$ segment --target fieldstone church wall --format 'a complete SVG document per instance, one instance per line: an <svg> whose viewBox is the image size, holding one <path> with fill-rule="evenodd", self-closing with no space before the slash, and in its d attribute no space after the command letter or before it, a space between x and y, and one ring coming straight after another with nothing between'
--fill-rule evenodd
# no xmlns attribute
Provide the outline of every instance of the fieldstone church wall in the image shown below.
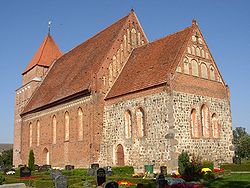
<svg viewBox="0 0 250 188"><path fill-rule="evenodd" d="M203 160L210 160L224 162L231 162L233 154L232 147L232 129L230 105L229 100L178 92L167 93L162 91L161 93L125 100L106 106L104 110L103 142L101 146L100 161L101 165L110 165L112 166L117 164L117 149L118 145L122 145L124 149L124 161L125 165L131 165L138 171L143 171L144 164L151 164L154 159L155 162L155 169L159 169L159 166L166 165L169 171L177 169L178 163L178 156L182 150L188 151L189 153L201 156ZM220 125L220 138L192 138L191 132L190 119L191 110L195 107L198 113L203 104L208 105L211 114L215 112L218 116ZM145 136L137 139L133 132L136 126L136 117L135 110L141 107L145 113ZM132 137L128 139L125 136L125 122L124 113L130 109L132 116ZM199 112L197 115L200 116Z"/></svg>
<svg viewBox="0 0 250 188"><path fill-rule="evenodd" d="M174 145L174 141L171 136L171 120L172 122L171 111L170 98L169 93L163 92L161 93L144 96L129 100L125 100L109 106L105 106L104 115L103 140L101 147L100 160L101 165L116 165L117 161L117 147L120 143L124 149L124 159L125 165L130 165L139 171L144 171L144 164L151 164L154 159L156 166L159 166L168 164L170 160L176 157ZM138 138L134 135L136 124L135 110L139 108L143 109L145 116L145 134L143 138ZM124 115L126 110L130 110L132 115L132 136L128 140L125 136L125 120Z"/></svg>
<svg viewBox="0 0 250 188"><path fill-rule="evenodd" d="M176 132L175 137L178 142L176 149L177 152L181 152L183 150L188 151L192 154L199 155L205 160L209 160L225 162L232 162L233 151L232 150L232 123L230 105L229 101L226 99L222 99L209 97L198 95L179 92L173 92L173 105L174 113L173 115L175 120L174 125ZM218 118L218 122L220 126L220 138L213 138L211 135L210 138L192 138L191 132L190 119L191 110L196 108L198 120L198 125L201 120L201 106L205 104L209 108L210 120L212 115L212 114L216 113Z"/></svg>

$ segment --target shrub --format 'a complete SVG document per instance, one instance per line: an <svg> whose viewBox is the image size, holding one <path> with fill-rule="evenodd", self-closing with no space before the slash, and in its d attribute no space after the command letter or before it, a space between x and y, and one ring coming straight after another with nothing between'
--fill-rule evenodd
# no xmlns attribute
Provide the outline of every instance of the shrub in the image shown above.
<svg viewBox="0 0 250 188"><path fill-rule="evenodd" d="M29 155L28 164L28 168L29 166L30 170L34 171L35 169L35 159L33 150L30 150Z"/></svg>
<svg viewBox="0 0 250 188"><path fill-rule="evenodd" d="M2 185L5 180L5 179L0 173L0 185Z"/></svg>
<svg viewBox="0 0 250 188"><path fill-rule="evenodd" d="M134 174L134 168L131 166L125 166L121 167L112 167L112 169L113 175L120 176L126 175L130 175Z"/></svg>
<svg viewBox="0 0 250 188"><path fill-rule="evenodd" d="M181 175L184 175L185 171L186 168L189 162L189 156L187 151L186 153L183 149L182 153L178 156L178 170Z"/></svg>

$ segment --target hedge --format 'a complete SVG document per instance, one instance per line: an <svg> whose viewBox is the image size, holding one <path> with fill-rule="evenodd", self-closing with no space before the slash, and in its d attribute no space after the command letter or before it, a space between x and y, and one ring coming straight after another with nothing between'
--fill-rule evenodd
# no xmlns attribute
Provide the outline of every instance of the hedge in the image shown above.
<svg viewBox="0 0 250 188"><path fill-rule="evenodd" d="M238 171L250 171L250 164L221 164L221 168L224 168L225 170Z"/></svg>

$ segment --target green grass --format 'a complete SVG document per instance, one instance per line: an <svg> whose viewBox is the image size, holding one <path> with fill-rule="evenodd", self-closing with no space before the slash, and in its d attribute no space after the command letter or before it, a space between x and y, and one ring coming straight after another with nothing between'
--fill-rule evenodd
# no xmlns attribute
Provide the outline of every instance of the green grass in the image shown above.
<svg viewBox="0 0 250 188"><path fill-rule="evenodd" d="M208 182L204 182L205 186L210 188L235 188L233 187L240 188L250 188L250 173L245 173L243 174L230 172L229 170L224 173L215 173L217 178ZM22 182L31 187L44 188L44 187L49 188L53 188L53 182L50 177L49 172L37 173L39 172L32 172L32 176L36 177L35 179L27 180L20 180L19 175L20 174L4 176L6 180L5 183L13 183ZM91 183L95 188L95 178L86 175L86 169L77 169L72 171L63 171L63 174L68 177L68 182L69 188L84 188L82 179ZM151 179L133 178L131 174L130 175L122 171L118 173L110 177L107 177L107 181L116 181L123 180L137 184L140 183L146 188L155 188L155 181ZM128 186L119 186L122 188L126 188ZM137 186L132 186L129 188L134 188Z"/></svg>
<svg viewBox="0 0 250 188"><path fill-rule="evenodd" d="M207 184L206 183L206 187L217 188L250 188L250 173L241 174L237 174L231 173L232 174L227 174Z"/></svg>

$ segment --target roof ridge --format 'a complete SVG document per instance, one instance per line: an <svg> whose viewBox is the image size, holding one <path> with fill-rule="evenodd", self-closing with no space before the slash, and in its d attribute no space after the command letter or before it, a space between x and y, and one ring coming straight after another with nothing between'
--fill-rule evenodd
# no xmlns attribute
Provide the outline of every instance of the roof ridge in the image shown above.
<svg viewBox="0 0 250 188"><path fill-rule="evenodd" d="M45 48L46 44L48 40L49 35L47 35L43 46L42 47L42 48L39 59L38 59L37 63L38 65L40 61ZM32 68L33 68L33 67L32 66Z"/></svg>
<svg viewBox="0 0 250 188"><path fill-rule="evenodd" d="M111 24L107 27L106 27L98 32L94 35L90 37L84 41L78 44L72 48L68 51L63 54L63 56L70 52L76 48L80 46L84 43L90 40L102 32L111 27L115 24L123 19L125 19L127 17L128 19L129 14L123 17Z"/></svg>
<svg viewBox="0 0 250 188"><path fill-rule="evenodd" d="M168 35L158 39L152 41L147 44L151 44L162 40L173 35L175 35L188 29L190 29L195 26L192 25L190 26L189 26L183 29L177 31Z"/></svg>

